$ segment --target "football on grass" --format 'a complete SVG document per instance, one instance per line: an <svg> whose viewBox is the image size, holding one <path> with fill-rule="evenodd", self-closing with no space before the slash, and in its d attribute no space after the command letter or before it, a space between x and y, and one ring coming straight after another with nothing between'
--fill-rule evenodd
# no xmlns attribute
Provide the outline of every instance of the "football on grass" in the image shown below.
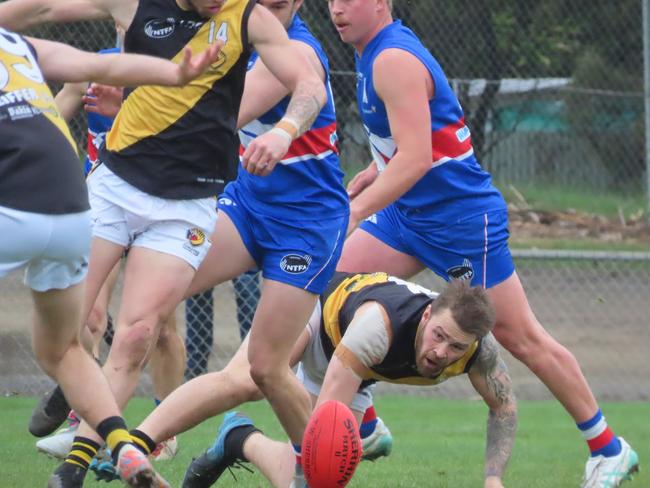
<svg viewBox="0 0 650 488"><path fill-rule="evenodd" d="M331 400L322 404L312 413L304 434L301 448L303 469L307 483L310 488L333 488L346 486L352 477L362 455L362 445L357 422L351 410L342 402Z"/></svg>

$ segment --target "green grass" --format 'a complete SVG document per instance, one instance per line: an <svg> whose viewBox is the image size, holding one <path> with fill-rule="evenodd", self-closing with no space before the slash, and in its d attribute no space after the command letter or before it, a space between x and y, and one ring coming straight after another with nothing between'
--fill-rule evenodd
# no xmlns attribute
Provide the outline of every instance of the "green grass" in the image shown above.
<svg viewBox="0 0 650 488"><path fill-rule="evenodd" d="M451 401L409 396L378 396L377 401L378 412L392 430L395 440L391 457L372 463L362 462L349 486L356 488L396 488L400 487L459 488L482 486L483 455L485 440L486 407L479 401ZM578 487L587 454L586 447L571 420L556 402L521 402L518 436L505 481L506 487L545 488ZM32 398L14 397L0 399L0 408L4 421L0 425L0 464L3 474L0 486L5 488L44 487L49 475L57 466L57 462L35 453L34 440L26 430L26 424L36 399ZM650 406L640 403L611 403L602 406L610 424L634 446L642 461L650 458ZM173 461L158 464L161 473L176 487L180 486L185 470L193 455L199 454L211 443L219 420L211 420L180 436L180 452ZM266 403L246 405L245 410L267 434L281 439L281 431ZM238 470L236 483L227 472L217 486L244 488L269 486L259 474L251 474ZM153 404L150 400L134 399L126 412L127 421L133 426L146 415ZM643 469L633 482L625 485L631 488L650 486L650 475ZM89 475L85 487L106 487L104 483L94 482Z"/></svg>
<svg viewBox="0 0 650 488"><path fill-rule="evenodd" d="M520 184L514 185L516 192L512 187L508 182L500 182L496 184L508 202L518 204L520 200L517 196L516 191L520 193L532 208L547 211L565 211L569 209L574 209L580 212L598 214L610 217L617 217L620 209L627 219L632 215L645 213L647 205L646 197L643 192L601 192L585 188L542 184Z"/></svg>

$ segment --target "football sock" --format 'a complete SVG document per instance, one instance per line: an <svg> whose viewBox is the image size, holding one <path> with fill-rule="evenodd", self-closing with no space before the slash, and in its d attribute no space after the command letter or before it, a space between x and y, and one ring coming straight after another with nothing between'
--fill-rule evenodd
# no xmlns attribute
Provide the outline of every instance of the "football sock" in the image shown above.
<svg viewBox="0 0 650 488"><path fill-rule="evenodd" d="M260 432L262 431L252 425L244 425L232 429L227 435L224 442L224 450L237 459L248 461L243 452L244 443L250 435L256 432Z"/></svg>
<svg viewBox="0 0 650 488"><path fill-rule="evenodd" d="M297 445L292 443L292 448L295 455L296 461L296 465L302 466L301 465L301 445Z"/></svg>
<svg viewBox="0 0 650 488"><path fill-rule="evenodd" d="M374 406L370 406L365 412L362 421L361 425L359 430L361 438L365 438L371 435L374 431L377 423L377 419L376 412Z"/></svg>
<svg viewBox="0 0 650 488"><path fill-rule="evenodd" d="M91 461L96 454L100 446L97 442L87 438L79 436L76 436L73 441L71 449L64 462L70 464L80 467L85 470L87 470Z"/></svg>
<svg viewBox="0 0 650 488"><path fill-rule="evenodd" d="M105 419L98 424L96 431L105 441L112 454L114 464L116 464L120 449L125 445L131 443L131 437L127 429L125 422L122 417L114 416Z"/></svg>
<svg viewBox="0 0 650 488"><path fill-rule="evenodd" d="M607 457L618 455L621 451L621 445L619 440L614 434L607 424L600 408L595 415L589 420L576 424L581 432L589 447L592 457L600 455Z"/></svg>
<svg viewBox="0 0 650 488"><path fill-rule="evenodd" d="M141 431L136 429L130 431L131 440L133 444L146 455L150 455L156 448L157 445L154 440L149 437L148 435Z"/></svg>

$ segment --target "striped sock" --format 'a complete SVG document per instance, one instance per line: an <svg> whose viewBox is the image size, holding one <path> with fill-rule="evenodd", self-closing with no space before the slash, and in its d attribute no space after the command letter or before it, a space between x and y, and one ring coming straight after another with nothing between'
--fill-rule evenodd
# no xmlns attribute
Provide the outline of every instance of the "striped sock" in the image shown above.
<svg viewBox="0 0 650 488"><path fill-rule="evenodd" d="M600 408L595 415L590 420L577 424L581 432L589 447L592 458L599 455L610 457L618 455L621 451L621 445L619 440L614 434L607 424Z"/></svg>
<svg viewBox="0 0 650 488"><path fill-rule="evenodd" d="M114 416L105 419L98 424L96 431L106 442L107 445L111 452L114 464L116 464L119 454L119 452L124 445L131 443L131 437L126 427L125 422L122 417Z"/></svg>
<svg viewBox="0 0 650 488"><path fill-rule="evenodd" d="M359 430L361 438L366 438L371 435L374 431L377 423L377 419L376 412L374 406L370 406L365 412L362 420L361 425Z"/></svg>
<svg viewBox="0 0 650 488"><path fill-rule="evenodd" d="M64 462L70 464L80 467L85 470L87 470L91 461L96 454L100 446L98 443L90 439L79 436L76 436L73 441L70 451Z"/></svg>
<svg viewBox="0 0 650 488"><path fill-rule="evenodd" d="M296 464L299 465L301 465L301 445L297 445L292 443L293 452L294 452L296 460Z"/></svg>
<svg viewBox="0 0 650 488"><path fill-rule="evenodd" d="M145 454L149 455L155 450L157 445L148 435L141 431L136 429L131 429L130 434L131 438L134 445Z"/></svg>

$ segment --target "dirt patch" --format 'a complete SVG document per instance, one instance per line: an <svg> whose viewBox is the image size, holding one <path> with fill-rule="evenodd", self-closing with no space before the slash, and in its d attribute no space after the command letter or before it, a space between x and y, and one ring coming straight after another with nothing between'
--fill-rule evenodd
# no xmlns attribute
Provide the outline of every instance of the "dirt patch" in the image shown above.
<svg viewBox="0 0 650 488"><path fill-rule="evenodd" d="M603 243L620 243L646 245L650 251L650 226L647 222L644 214L640 212L631 216L625 217L622 213L616 217L606 217L602 215L580 212L575 210L559 211L547 211L531 208L524 205L509 204L510 233L514 241L518 241L530 239L560 239L591 240Z"/></svg>

